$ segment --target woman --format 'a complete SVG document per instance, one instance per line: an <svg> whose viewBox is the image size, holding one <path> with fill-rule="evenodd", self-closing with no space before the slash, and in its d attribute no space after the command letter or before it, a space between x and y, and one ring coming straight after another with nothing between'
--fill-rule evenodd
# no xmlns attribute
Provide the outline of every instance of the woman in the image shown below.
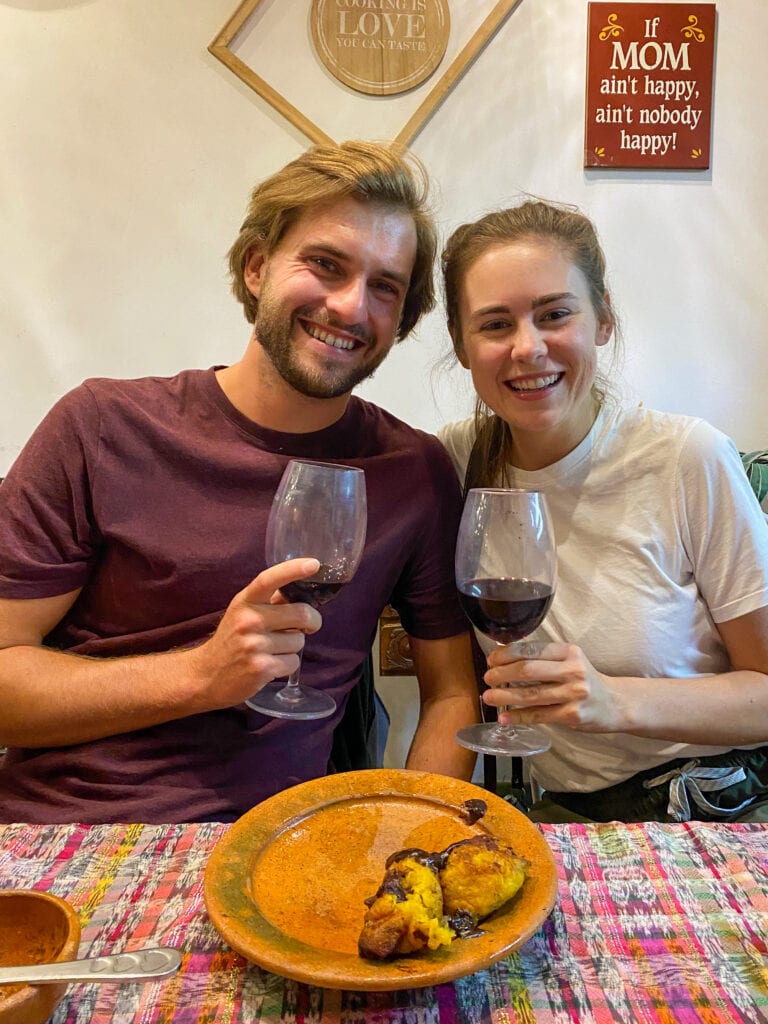
<svg viewBox="0 0 768 1024"><path fill-rule="evenodd" d="M507 686L515 686L514 709L498 713L501 723L538 725L550 733L552 749L530 759L531 776L545 794L530 815L536 820L768 820L768 528L732 442L703 420L639 408L622 409L609 396L597 373L597 351L610 340L617 325L606 288L604 256L591 222L579 212L534 200L456 229L442 255L449 331L460 363L471 371L479 401L476 417L444 427L441 437L468 486L505 486L540 490L547 495L558 544L558 584L551 610L533 638L554 641L537 660L517 660L503 647L489 654L484 703L501 708L511 703Z"/></svg>

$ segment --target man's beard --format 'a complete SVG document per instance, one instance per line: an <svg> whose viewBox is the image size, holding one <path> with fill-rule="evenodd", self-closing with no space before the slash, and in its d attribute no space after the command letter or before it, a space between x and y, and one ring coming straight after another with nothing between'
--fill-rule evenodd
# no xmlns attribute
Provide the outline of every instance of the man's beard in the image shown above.
<svg viewBox="0 0 768 1024"><path fill-rule="evenodd" d="M330 356L324 369L314 370L302 366L295 355L292 334L294 324L300 315L309 315L309 307L305 307L291 315L285 313L269 294L269 289L265 286L259 299L257 313L254 325L255 337L284 381L301 394L308 397L326 399L335 398L352 391L358 384L372 376L388 353L388 349L384 349L372 362L358 363L346 369L338 365L338 357ZM318 323L324 322L315 314L311 318Z"/></svg>

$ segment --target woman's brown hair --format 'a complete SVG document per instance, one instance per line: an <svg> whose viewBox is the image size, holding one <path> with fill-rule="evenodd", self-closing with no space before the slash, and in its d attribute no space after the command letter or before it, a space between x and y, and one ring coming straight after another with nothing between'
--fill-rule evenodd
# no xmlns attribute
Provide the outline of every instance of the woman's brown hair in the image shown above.
<svg viewBox="0 0 768 1024"><path fill-rule="evenodd" d="M456 355L463 360L464 352L459 311L461 288L470 267L490 249L530 238L549 240L559 246L582 272L588 284L592 307L598 321L610 323L614 331L618 329L617 319L609 300L605 282L606 266L604 254L592 222L575 208L538 200L529 200L518 206L490 212L477 221L460 226L450 236L442 253L441 262L447 318ZM512 434L506 422L490 410L478 399L476 410L476 442L469 474L471 487L507 483L513 445ZM596 378L592 391L598 402L603 400L607 384Z"/></svg>

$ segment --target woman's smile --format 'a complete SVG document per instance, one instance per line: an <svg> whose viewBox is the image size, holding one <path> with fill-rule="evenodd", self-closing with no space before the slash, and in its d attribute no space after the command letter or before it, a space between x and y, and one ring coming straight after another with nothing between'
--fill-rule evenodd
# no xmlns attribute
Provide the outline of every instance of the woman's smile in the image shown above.
<svg viewBox="0 0 768 1024"><path fill-rule="evenodd" d="M611 326L598 320L594 310L586 277L561 246L548 240L528 237L495 245L479 256L466 272L459 301L460 349L482 402L508 423L513 435L516 453L525 458L526 451L544 465L559 460L581 442L593 423L596 408L592 393L597 363L597 347L608 342Z"/></svg>

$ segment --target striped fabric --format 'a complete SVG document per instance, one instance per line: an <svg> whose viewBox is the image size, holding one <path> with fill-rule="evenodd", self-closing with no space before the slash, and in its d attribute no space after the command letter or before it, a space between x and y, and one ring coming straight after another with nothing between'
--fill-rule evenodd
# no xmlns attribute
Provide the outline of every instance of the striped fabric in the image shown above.
<svg viewBox="0 0 768 1024"><path fill-rule="evenodd" d="M764 509L768 512L768 450L760 450L747 453L741 453L741 457L751 485Z"/></svg>
<svg viewBox="0 0 768 1024"><path fill-rule="evenodd" d="M209 851L227 826L214 824L183 826L0 826L0 887L36 887L68 898L80 911L83 927L81 957L165 943L185 951L182 972L170 980L143 985L72 985L51 1021L55 1024L232 1024L243 1022L309 1024L680 1024L761 1024L768 1020L768 825L660 824L541 826L559 866L560 899L548 921L520 951L491 968L439 987L386 993L339 992L298 984L264 972L228 949L207 919L202 898L203 873Z"/></svg>

